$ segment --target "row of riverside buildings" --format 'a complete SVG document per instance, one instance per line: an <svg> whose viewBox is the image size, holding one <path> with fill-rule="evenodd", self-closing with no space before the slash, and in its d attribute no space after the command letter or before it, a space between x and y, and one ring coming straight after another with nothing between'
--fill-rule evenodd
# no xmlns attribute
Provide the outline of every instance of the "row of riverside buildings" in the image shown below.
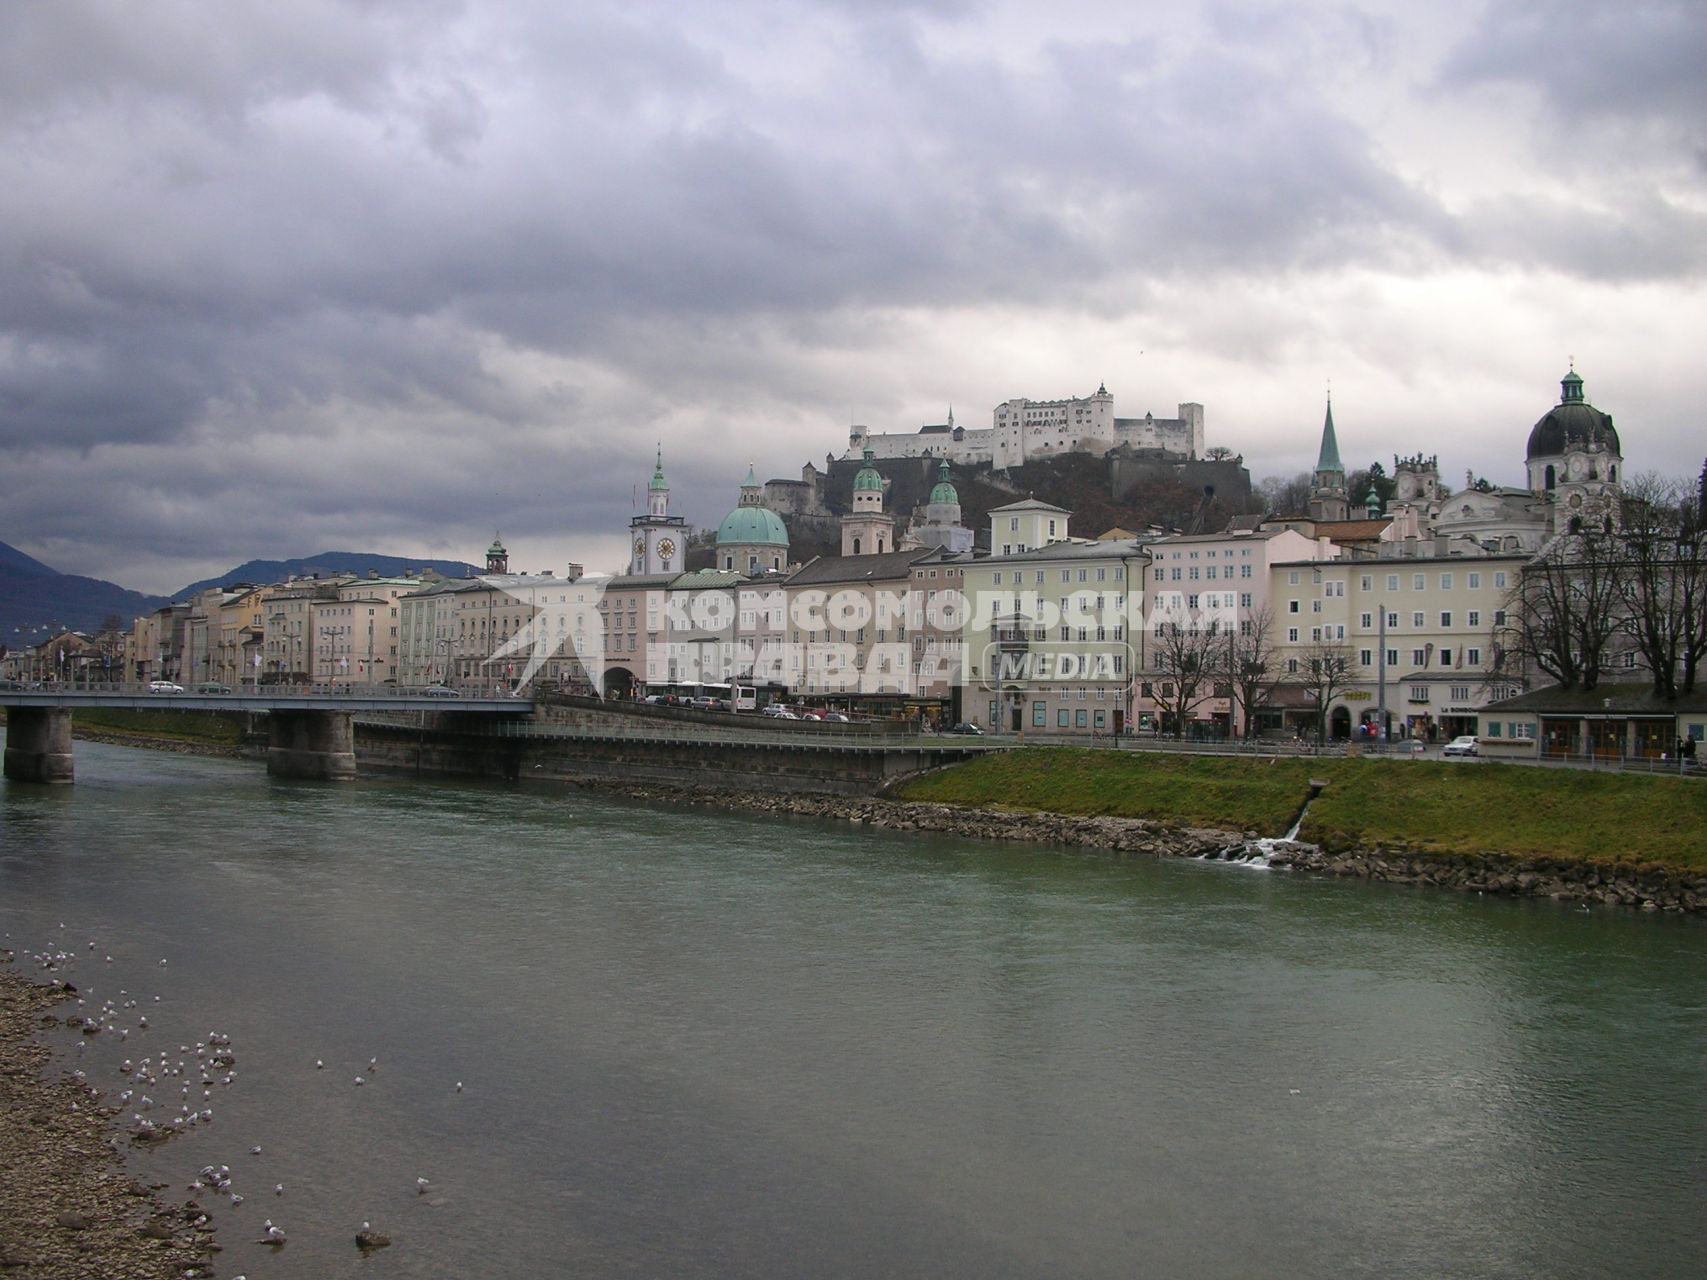
<svg viewBox="0 0 1707 1280"><path fill-rule="evenodd" d="M1434 740L1475 733L1488 745L1655 756L1707 730L1707 700L1694 693L1660 707L1643 695L1631 653L1616 656L1594 697L1560 697L1509 642L1527 567L1585 530L1613 527L1625 466L1611 417L1589 404L1574 369L1561 382L1561 398L1529 430L1523 487L1446 486L1433 457L1395 458L1392 497L1352 510L1329 404L1306 515L1238 518L1215 534L1072 530L1072 512L1031 497L990 511L987 531L964 528L947 449L930 500L904 516L886 508L886 483L868 434L842 525L841 554L792 562L787 529L751 470L717 536L712 567L686 569L690 526L673 513L660 451L642 513L630 519L625 573L511 573L501 540L488 549L486 574L462 579L420 576L313 579L208 591L136 621L122 648L127 677L222 685L395 683L501 689L527 685L620 698L693 682L753 684L765 698L1026 735L1174 734L1198 738L1261 733ZM1101 389L1082 403L1086 421L1113 420Z"/></svg>

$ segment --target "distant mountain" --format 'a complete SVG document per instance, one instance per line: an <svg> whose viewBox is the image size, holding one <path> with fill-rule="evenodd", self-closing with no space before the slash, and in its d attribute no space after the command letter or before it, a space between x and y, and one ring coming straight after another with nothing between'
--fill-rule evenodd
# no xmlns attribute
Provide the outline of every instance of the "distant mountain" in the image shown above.
<svg viewBox="0 0 1707 1280"><path fill-rule="evenodd" d="M55 572L24 556L27 567L20 567L9 559L0 562L0 644L17 648L46 638L46 632L67 629L93 633L113 615L127 628L134 618L160 607L166 600L131 591L106 581Z"/></svg>
<svg viewBox="0 0 1707 1280"><path fill-rule="evenodd" d="M372 554L333 551L291 560L252 560L216 577L190 584L172 596L174 600L185 601L200 592L216 587L228 587L243 583L258 584L281 582L291 577L352 575L367 576L371 570L384 577L401 576L406 570L421 571L429 568L445 577L459 578L484 571L464 562L400 557Z"/></svg>
<svg viewBox="0 0 1707 1280"><path fill-rule="evenodd" d="M19 573L52 576L56 571L6 543L0 541L0 571L14 571Z"/></svg>

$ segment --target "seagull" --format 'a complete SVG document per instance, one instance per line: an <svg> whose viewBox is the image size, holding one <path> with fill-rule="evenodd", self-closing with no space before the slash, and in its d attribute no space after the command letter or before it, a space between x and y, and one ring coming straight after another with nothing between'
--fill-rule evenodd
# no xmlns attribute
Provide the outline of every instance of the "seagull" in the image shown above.
<svg viewBox="0 0 1707 1280"><path fill-rule="evenodd" d="M463 1091L463 1084L460 1080L456 1084L456 1091L459 1093Z"/></svg>
<svg viewBox="0 0 1707 1280"><path fill-rule="evenodd" d="M354 1078L354 1085L359 1087L365 1084L365 1079L359 1075Z"/></svg>
<svg viewBox="0 0 1707 1280"><path fill-rule="evenodd" d="M269 1220L265 1223L263 1238L256 1242L276 1246L282 1246L286 1241L285 1233Z"/></svg>
<svg viewBox="0 0 1707 1280"><path fill-rule="evenodd" d="M324 1069L324 1064L323 1060L317 1059L315 1065L316 1069Z"/></svg>
<svg viewBox="0 0 1707 1280"><path fill-rule="evenodd" d="M418 1194L422 1195L426 1194L429 1189L430 1184L428 1179L424 1177L417 1177L416 1184Z"/></svg>
<svg viewBox="0 0 1707 1280"><path fill-rule="evenodd" d="M280 1184L276 1184L273 1190L276 1196L282 1196L285 1191L284 1185L281 1182Z"/></svg>
<svg viewBox="0 0 1707 1280"><path fill-rule="evenodd" d="M256 1145L249 1150L252 1155L258 1155L262 1153L262 1146Z"/></svg>

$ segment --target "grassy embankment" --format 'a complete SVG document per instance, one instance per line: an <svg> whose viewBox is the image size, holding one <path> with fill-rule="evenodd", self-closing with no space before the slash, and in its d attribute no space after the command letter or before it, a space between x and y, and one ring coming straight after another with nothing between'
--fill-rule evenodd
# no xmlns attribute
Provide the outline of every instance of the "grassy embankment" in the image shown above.
<svg viewBox="0 0 1707 1280"><path fill-rule="evenodd" d="M1457 854L1494 853L1616 863L1655 863L1690 869L1707 869L1707 783L1696 780L1485 763L1396 760L1259 760L1048 748L1035 748L994 754L912 781L897 798L989 808L1142 818L1189 826L1216 826L1283 835L1317 778L1329 784L1307 813L1300 838L1332 848L1366 844Z"/></svg>

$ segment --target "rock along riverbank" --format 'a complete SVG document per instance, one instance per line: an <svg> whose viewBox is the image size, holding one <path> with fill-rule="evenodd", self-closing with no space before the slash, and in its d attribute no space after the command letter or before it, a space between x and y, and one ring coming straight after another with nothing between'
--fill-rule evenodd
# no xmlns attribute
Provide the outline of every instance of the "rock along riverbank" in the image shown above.
<svg viewBox="0 0 1707 1280"><path fill-rule="evenodd" d="M216 1246L206 1214L193 1206L166 1207L154 1192L125 1175L113 1144L113 1111L100 1105L98 1091L72 1077L52 1075L49 1050L34 1039L37 1029L57 1023L55 1008L75 996L75 989L35 984L13 971L0 969L0 1276L19 1275L35 1280L80 1280L108 1276L139 1280L172 1280L210 1274Z"/></svg>
<svg viewBox="0 0 1707 1280"><path fill-rule="evenodd" d="M1679 913L1707 912L1707 874L1660 867L1515 857L1496 853L1463 855L1378 847L1327 850L1309 843L1258 839L1256 832L1176 826L1149 820L986 809L886 799L726 792L710 788L675 789L597 785L595 789L649 801L704 804L735 811L845 821L878 829L931 832L982 840L1015 841L1083 848L1108 854L1258 862L1271 868L1430 888Z"/></svg>

